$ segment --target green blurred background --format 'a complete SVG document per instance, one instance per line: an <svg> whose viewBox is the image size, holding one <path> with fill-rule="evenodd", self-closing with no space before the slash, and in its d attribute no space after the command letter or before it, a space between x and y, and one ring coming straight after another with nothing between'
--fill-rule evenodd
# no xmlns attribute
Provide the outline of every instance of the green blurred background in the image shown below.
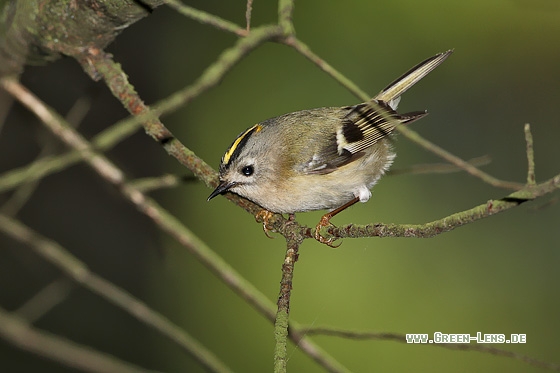
<svg viewBox="0 0 560 373"><path fill-rule="evenodd" d="M294 22L298 37L325 60L372 95L415 64L439 52L454 48L455 54L402 98L400 111L429 110L430 115L412 126L423 136L464 159L489 155L493 161L482 169L499 178L524 183L527 169L523 124L532 123L538 182L560 173L558 102L560 98L560 4L555 0L513 0L454 2L404 0L387 2L359 0L331 2L310 0L296 2ZM495 346L550 362L559 362L560 208L555 194L431 239L346 239L338 250L308 240L302 245L294 276L291 317L300 323L365 331L409 333L526 333L528 344ZM46 179L20 216L27 224L62 243L98 273L135 294L195 336L236 371L271 371L274 342L272 325L228 289L173 240L158 232L83 165ZM287 112L314 107L350 105L359 102L349 92L290 47L270 43L254 51L228 74L219 86L162 120L186 146L217 169L222 153L238 133L257 122ZM127 29L109 48L143 98L150 104L193 82L237 37L185 18L163 6L147 18ZM269 241L254 218L221 197L206 203L210 190L198 182L154 195L204 241L274 302L277 296L285 247L282 237ZM75 289L67 300L39 320L36 325L153 369L173 372L204 371L180 349L86 291ZM374 189L372 199L337 216L332 223L425 223L509 194L461 172L443 175L406 175L385 177ZM407 345L386 341L355 341L329 337L312 338L351 371L421 371L534 372L543 371L516 360L473 352L450 351L430 346ZM89 137L126 115L101 84L92 84L72 60L64 59L47 66L28 68L22 81L63 114L80 95L94 96L92 110L80 129ZM14 309L59 274L3 237L0 270L2 306ZM189 173L141 132L108 154L133 178L170 172L182 175ZM35 137L45 135L29 113L17 107L8 119L0 142L2 171L30 161L37 150ZM190 5L244 25L245 1L212 1L189 1ZM38 366L44 371L64 371L59 365L35 359L1 342L0 355L13 363L13 371L27 371ZM402 137L396 141L397 157L393 169L440 160ZM289 346L289 371L313 372L322 370L293 345ZM256 26L276 21L276 2L254 2L252 24ZM297 214L299 222L314 226L322 212ZM16 118L25 118L26 126L15 123Z"/></svg>

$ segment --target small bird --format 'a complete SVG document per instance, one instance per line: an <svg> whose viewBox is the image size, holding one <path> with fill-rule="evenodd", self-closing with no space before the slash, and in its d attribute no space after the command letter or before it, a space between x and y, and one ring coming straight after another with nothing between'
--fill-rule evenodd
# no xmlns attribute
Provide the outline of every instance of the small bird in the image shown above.
<svg viewBox="0 0 560 373"><path fill-rule="evenodd" d="M233 192L254 202L270 212L292 214L300 212L329 209L315 228L315 239L332 247L333 239L327 239L320 235L320 229L329 225L332 217L357 202L367 202L371 196L371 189L388 169L396 156L391 143L391 135L398 124L410 123L427 115L427 111L418 111L402 114L396 112L401 95L449 57L453 50L433 56L418 64L385 88L368 102L352 106L319 108L294 112L266 120L251 127L238 136L222 157L219 172L220 183L210 195L208 200L226 192Z"/></svg>

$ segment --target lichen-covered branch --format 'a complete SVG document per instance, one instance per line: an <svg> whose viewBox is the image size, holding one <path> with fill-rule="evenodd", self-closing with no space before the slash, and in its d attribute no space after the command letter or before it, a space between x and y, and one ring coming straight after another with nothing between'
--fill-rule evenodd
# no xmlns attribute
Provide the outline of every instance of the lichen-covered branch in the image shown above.
<svg viewBox="0 0 560 373"><path fill-rule="evenodd" d="M429 238L452 230L465 225L510 209L516 207L525 202L533 200L560 189L560 174L554 177L540 184L534 185L529 185L500 199L490 200L485 203L465 211L459 212L438 220L423 224L391 224L377 223L365 225L349 225L338 227L327 227L324 231L326 230L325 237L341 238L350 237L354 238L359 237L400 237Z"/></svg>
<svg viewBox="0 0 560 373"><path fill-rule="evenodd" d="M5 0L0 6L0 23L4 26L0 28L0 76L22 73L24 64L29 63L36 64L51 60L62 54L80 59L83 54L89 53L89 48L102 49L109 45L121 31L150 13L152 9L162 4L163 0L100 0L78 1L38 0L19 1L15 0Z"/></svg>
<svg viewBox="0 0 560 373"><path fill-rule="evenodd" d="M95 51L82 60L82 67L92 73L92 77L102 78L111 90L114 96L118 98L126 109L139 120L149 136L160 143L167 152L188 168L198 177L208 185L214 188L217 184L217 175L215 171L180 142L159 120L158 116L184 105L203 92L219 83L224 75L238 62L252 50L266 41L276 37L278 33L278 27L263 27L252 31L250 36L239 40L235 47L230 48L222 53L216 62L208 67L195 84L176 93L167 99L162 104L151 109L142 101L128 80L126 75L119 64L114 62L109 55L102 51Z"/></svg>

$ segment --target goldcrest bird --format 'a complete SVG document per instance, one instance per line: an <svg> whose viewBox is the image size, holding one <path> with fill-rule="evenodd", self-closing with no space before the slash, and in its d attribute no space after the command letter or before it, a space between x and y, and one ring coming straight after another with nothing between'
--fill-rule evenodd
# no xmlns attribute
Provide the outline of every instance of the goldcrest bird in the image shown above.
<svg viewBox="0 0 560 373"><path fill-rule="evenodd" d="M371 196L370 190L388 169L395 158L390 136L398 124L410 123L427 115L427 111L418 111L402 114L396 112L401 95L449 57L451 50L432 57L420 63L397 79L368 102L352 106L338 107L329 107L298 111L263 121L246 130L238 136L222 157L219 172L220 183L210 195L208 200L226 192L233 192L254 202L270 212L292 214L300 212L329 209L315 229L315 238L321 242L331 245L332 239L326 239L319 234L321 227L328 226L332 217L356 202L367 202Z"/></svg>

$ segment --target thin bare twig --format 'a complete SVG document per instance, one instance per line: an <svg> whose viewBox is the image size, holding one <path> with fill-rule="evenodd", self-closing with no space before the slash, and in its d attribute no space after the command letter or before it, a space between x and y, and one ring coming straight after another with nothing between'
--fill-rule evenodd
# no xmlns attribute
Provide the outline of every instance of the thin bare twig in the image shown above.
<svg viewBox="0 0 560 373"><path fill-rule="evenodd" d="M37 330L21 319L0 308L0 335L3 339L24 350L31 352L73 368L79 369L88 372L112 372L133 373L148 372L148 370L138 367L128 362L123 361L111 355L104 353L98 351L44 331Z"/></svg>
<svg viewBox="0 0 560 373"><path fill-rule="evenodd" d="M18 188L12 195L0 208L0 212L8 215L15 216L31 197L39 185L40 178L29 179ZM88 97L84 97L77 100L66 115L67 121L76 129L83 119L91 106L91 101ZM44 139L40 152L34 161L29 163L29 172L33 174L41 174L44 170L44 164L40 161L54 152L55 145L53 138Z"/></svg>
<svg viewBox="0 0 560 373"><path fill-rule="evenodd" d="M283 43L293 48L302 55L316 65L334 79L351 93L363 101L367 101L370 97L366 92L362 90L353 82L313 52L306 44L294 37L288 37L280 41Z"/></svg>
<svg viewBox="0 0 560 373"><path fill-rule="evenodd" d="M246 30L232 22L221 18L217 16L191 7L176 0L165 0L166 4L174 9L181 14L186 16L203 24L209 25L217 29L235 34L242 37L248 35L248 29Z"/></svg>
<svg viewBox="0 0 560 373"><path fill-rule="evenodd" d="M429 164L417 164L407 167L400 168L396 169L391 169L385 174L393 176L395 175L412 174L444 174L456 172L465 171L463 169L451 164L447 163L433 163ZM473 158L467 161L470 164L474 166L480 166L485 165L490 163L491 159L489 156L480 156L482 157Z"/></svg>
<svg viewBox="0 0 560 373"><path fill-rule="evenodd" d="M527 181L527 185L534 185L536 184L534 156L533 139L529 122L524 127L525 136L526 142L526 149L528 164Z"/></svg>
<svg viewBox="0 0 560 373"><path fill-rule="evenodd" d="M246 19L246 32L249 33L251 28L252 7L253 1L254 0L247 0L246 11L245 15Z"/></svg>
<svg viewBox="0 0 560 373"><path fill-rule="evenodd" d="M34 323L59 304L66 300L73 288L73 284L66 278L61 278L50 283L29 299L14 312L16 314L30 323Z"/></svg>
<svg viewBox="0 0 560 373"><path fill-rule="evenodd" d="M498 356L506 357L522 361L530 365L556 371L560 371L560 365L542 361L529 356L510 351L478 344L462 344L440 343L429 343L425 346L432 346L444 348L451 350L468 351L475 351ZM398 333L378 332L362 332L326 327L304 327L298 331L308 335L321 335L332 336L356 340L388 340L403 343L407 343L406 335Z"/></svg>
<svg viewBox="0 0 560 373"><path fill-rule="evenodd" d="M11 196L0 208L0 212L14 217L29 200L38 187L40 180L38 179L32 179L20 185ZM29 164L30 168L28 169L30 173L40 173L42 170L40 160L47 156L52 150L54 144L47 142L41 149L34 161Z"/></svg>
<svg viewBox="0 0 560 373"><path fill-rule="evenodd" d="M397 126L396 128L399 132L410 140L419 145L423 148L449 162L464 170L471 175L494 187L513 190L520 190L524 185L520 183L512 182L498 179L484 172L472 165L435 144L423 138L416 132L405 126Z"/></svg>
<svg viewBox="0 0 560 373"><path fill-rule="evenodd" d="M144 193L147 193L156 190L167 188L171 188L179 185L184 178L181 178L176 175L168 174L158 177L145 178L129 181L128 183L130 186ZM193 177L192 180L198 180Z"/></svg>
<svg viewBox="0 0 560 373"><path fill-rule="evenodd" d="M58 156L47 156L25 166L8 171L0 176L0 192L6 191L14 188L22 184L41 179L49 175L62 170L74 164L83 160L83 155L80 151L70 150L69 152ZM93 138L91 142L93 148L99 151L105 151L110 149L136 131L141 127L138 121L129 118L118 122L104 130Z"/></svg>

